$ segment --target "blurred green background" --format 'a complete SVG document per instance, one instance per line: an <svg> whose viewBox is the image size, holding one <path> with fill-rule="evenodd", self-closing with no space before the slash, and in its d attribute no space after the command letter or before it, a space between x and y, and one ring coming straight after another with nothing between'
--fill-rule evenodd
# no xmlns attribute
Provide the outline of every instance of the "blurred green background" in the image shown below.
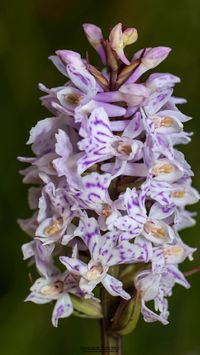
<svg viewBox="0 0 200 355"><path fill-rule="evenodd" d="M60 321L59 329L54 329L50 323L51 307L47 305L42 306L22 302L29 290L28 269L22 258L20 247L23 242L28 241L28 237L21 232L15 222L18 217L28 217L29 213L26 201L27 186L23 186L18 171L21 166L16 160L16 156L30 154L29 150L25 145L29 130L39 119L48 117L48 113L41 107L38 98L41 95L36 85L41 82L51 87L64 83L64 79L47 59L55 50L64 48L79 51L84 55L89 48L81 28L82 22L92 22L102 27L105 32L119 21L126 25L138 27L139 39L135 48L162 45L170 46L173 50L168 59L159 67L158 71L169 71L181 77L183 82L176 88L177 96L186 97L189 103L182 108L184 112L194 117L193 121L186 124L186 129L195 133L191 144L183 149L195 172L194 186L200 189L200 125L199 118L200 52L199 42L200 34L200 0L145 0L141 1L127 0L120 1L64 0L1 0L0 21L0 29L1 93L0 97L1 125L1 203L2 207L1 218L0 297L0 355L49 355L82 354L81 347L98 346L99 342L98 325L96 321L88 321L73 317ZM190 277L192 288L187 291L178 286L170 300L170 325L164 327L159 324L147 324L140 320L137 330L124 339L124 353L128 355L200 355L200 273ZM183 240L191 245L200 248L200 220L198 216L197 226L182 233ZM194 264L200 264L200 253L196 253ZM187 270L193 266L185 264L182 270ZM94 55L94 61L98 58Z"/></svg>

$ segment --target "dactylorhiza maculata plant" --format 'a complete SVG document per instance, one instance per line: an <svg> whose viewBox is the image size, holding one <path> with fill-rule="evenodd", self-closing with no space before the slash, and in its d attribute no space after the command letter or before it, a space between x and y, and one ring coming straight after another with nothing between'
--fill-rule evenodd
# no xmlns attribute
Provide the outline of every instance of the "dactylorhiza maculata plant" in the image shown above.
<svg viewBox="0 0 200 355"><path fill-rule="evenodd" d="M103 70L91 65L88 56L84 60L78 53L67 50L59 50L50 59L63 76L63 83L58 87L49 89L40 83L39 87L46 94L41 98L42 104L54 115L38 122L30 131L30 137L27 143L31 145L35 157L18 159L23 162L30 163L29 167L21 171L24 183L35 184L29 190L28 198L30 209L34 210L31 218L19 221L21 228L30 235L31 240L22 246L24 258L35 264L40 276L31 287L31 292L26 300L36 303L54 303L52 318L53 325L57 326L58 320L72 314L84 317L106 319L107 331L113 334L126 334L134 328L141 312L146 322L160 321L164 324L168 323L168 299L176 282L188 289L190 285L178 267L187 257L191 260L195 250L184 243L179 235L179 231L194 224L193 214L184 207L199 201L199 194L191 185L192 172L182 153L177 149L177 145L190 143L190 134L183 131L183 123L191 118L179 111L176 105L185 103L184 99L173 97L173 87L181 81L177 76L167 73L154 73L143 80L143 74L149 70L154 68L168 56L170 48L164 47L146 48L136 52L130 61L126 56L123 48L137 41L137 32L135 28L124 28L120 22L111 30L108 41L104 39L100 28L91 24L84 24L83 28L90 43L98 53L103 64ZM150 301L154 301L154 309L148 307ZM106 301L109 306L105 313Z"/></svg>

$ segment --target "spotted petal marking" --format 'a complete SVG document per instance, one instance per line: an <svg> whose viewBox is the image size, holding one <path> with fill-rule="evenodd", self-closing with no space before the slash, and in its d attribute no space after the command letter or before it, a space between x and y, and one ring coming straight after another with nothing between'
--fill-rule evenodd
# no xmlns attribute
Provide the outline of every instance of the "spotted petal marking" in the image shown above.
<svg viewBox="0 0 200 355"><path fill-rule="evenodd" d="M111 175L110 174L106 174L90 173L92 174L87 175L82 178L82 186L80 187L80 191L77 192L77 197L81 199L84 207L86 207L91 208L96 210L101 209L101 207L102 203L106 203L109 198L108 192L108 188L110 184L111 179Z"/></svg>
<svg viewBox="0 0 200 355"><path fill-rule="evenodd" d="M67 270L76 275L80 275L84 274L87 270L87 265L83 262L80 260L76 258L72 258L64 256L62 256L59 258L61 262L62 263L66 266Z"/></svg>
<svg viewBox="0 0 200 355"><path fill-rule="evenodd" d="M172 89L168 88L170 89L165 89L157 91L152 94L148 100L147 105L146 103L145 110L146 114L151 116L153 115L160 110L162 106L166 103L171 96L172 94Z"/></svg>
<svg viewBox="0 0 200 355"><path fill-rule="evenodd" d="M97 92L97 87L96 82L93 76L84 68L79 68L72 65L68 65L67 70L68 75L71 80L76 87L80 89L83 93L87 94L91 97L95 96Z"/></svg>
<svg viewBox="0 0 200 355"><path fill-rule="evenodd" d="M61 318L65 318L70 316L73 312L73 306L69 295L68 294L64 294L63 296L58 299L54 307L52 317L52 323L56 328L58 324L58 320Z"/></svg>
<svg viewBox="0 0 200 355"><path fill-rule="evenodd" d="M160 321L163 325L167 325L169 322L165 318L158 314L157 314L148 308L142 300L141 311L141 312L143 316L145 321L149 323L157 321Z"/></svg>
<svg viewBox="0 0 200 355"><path fill-rule="evenodd" d="M103 286L104 286L109 293L114 296L119 296L127 300L131 298L131 297L127 292L123 290L123 286L122 282L121 282L115 278L110 275L107 274L105 278L102 281Z"/></svg>
<svg viewBox="0 0 200 355"><path fill-rule="evenodd" d="M99 247L98 249L100 238L101 238L99 226L97 221L93 218L86 218L84 222L80 221L79 225L74 234L78 236L84 241L88 248L90 252L92 258L95 259L95 256L98 255L99 251Z"/></svg>
<svg viewBox="0 0 200 355"><path fill-rule="evenodd" d="M88 137L85 139L87 143L85 146L85 153L82 158L79 159L78 163L79 167L78 168L80 173L87 169L94 164L103 160L107 159L112 156L111 143L113 139L113 135L108 117L104 109L100 108L96 108L92 113L88 120Z"/></svg>

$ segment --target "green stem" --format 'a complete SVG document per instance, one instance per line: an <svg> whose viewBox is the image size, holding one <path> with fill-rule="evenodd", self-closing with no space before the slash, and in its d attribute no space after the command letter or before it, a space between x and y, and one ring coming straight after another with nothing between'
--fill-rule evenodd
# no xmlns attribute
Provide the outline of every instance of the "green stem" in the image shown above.
<svg viewBox="0 0 200 355"><path fill-rule="evenodd" d="M101 347L102 355L122 355L122 345L121 336L117 335L114 335L109 332L110 325L109 316L109 311L111 304L110 298L108 293L107 293L105 289L101 288L101 300L103 311L104 316L105 317L100 320L100 327L101 343Z"/></svg>

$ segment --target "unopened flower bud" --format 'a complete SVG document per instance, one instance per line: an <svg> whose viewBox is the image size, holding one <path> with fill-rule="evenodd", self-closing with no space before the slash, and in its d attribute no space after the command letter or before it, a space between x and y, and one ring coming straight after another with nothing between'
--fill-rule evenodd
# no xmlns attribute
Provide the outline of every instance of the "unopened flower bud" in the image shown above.
<svg viewBox="0 0 200 355"><path fill-rule="evenodd" d="M86 35L89 42L92 46L98 53L100 56L103 63L104 64L106 64L106 59L105 50L102 44L103 36L101 29L95 25L85 23L87 24L83 24L83 29Z"/></svg>
<svg viewBox="0 0 200 355"><path fill-rule="evenodd" d="M124 45L122 28L122 24L120 23L119 23L111 30L109 38L110 44L112 48L116 53L119 58L124 64L129 65L130 63L128 59L126 57L124 53ZM126 36L125 37L126 39Z"/></svg>
<svg viewBox="0 0 200 355"><path fill-rule="evenodd" d="M111 46L116 52L123 47L122 29L122 24L120 23L118 23L111 31L109 37L110 42Z"/></svg>
<svg viewBox="0 0 200 355"><path fill-rule="evenodd" d="M142 63L147 69L151 69L155 67L161 63L168 55L171 50L170 48L166 47L154 47L156 48L152 48L148 49L146 53L142 59Z"/></svg>
<svg viewBox="0 0 200 355"><path fill-rule="evenodd" d="M128 28L123 32L122 36L123 42L123 47L127 46L128 45L132 44L137 41L138 37L138 34L136 29L134 28Z"/></svg>
<svg viewBox="0 0 200 355"><path fill-rule="evenodd" d="M118 64L116 56L112 49L109 41L106 41L106 46L107 60L107 64L112 71L116 72L118 69Z"/></svg>
<svg viewBox="0 0 200 355"><path fill-rule="evenodd" d="M135 296L129 300L128 301L122 300L117 310L113 319L112 330L116 333L121 335L125 335L131 333L135 328L139 319L140 313L140 309L141 299L140 292L137 292Z"/></svg>
<svg viewBox="0 0 200 355"><path fill-rule="evenodd" d="M134 106L139 105L145 101L148 97L149 96L149 92L147 88L144 85L140 84L125 84L120 87L119 92L125 97L126 101L130 106Z"/></svg>
<svg viewBox="0 0 200 355"><path fill-rule="evenodd" d="M80 298L74 295L71 295L71 298L74 309L83 316L90 318L94 318L98 319L103 317L102 312L102 308L100 303L94 299L90 299Z"/></svg>
<svg viewBox="0 0 200 355"><path fill-rule="evenodd" d="M84 65L81 59L81 55L73 51L67 50L58 50L57 49L56 54L61 60L65 65L71 65L79 67L84 67Z"/></svg>
<svg viewBox="0 0 200 355"><path fill-rule="evenodd" d="M136 60L140 60L141 63L129 78L127 82L134 82L144 73L148 70L152 69L159 65L168 55L171 50L169 47L157 47L153 48L146 48L145 50L141 50L136 53L133 58L134 62Z"/></svg>

